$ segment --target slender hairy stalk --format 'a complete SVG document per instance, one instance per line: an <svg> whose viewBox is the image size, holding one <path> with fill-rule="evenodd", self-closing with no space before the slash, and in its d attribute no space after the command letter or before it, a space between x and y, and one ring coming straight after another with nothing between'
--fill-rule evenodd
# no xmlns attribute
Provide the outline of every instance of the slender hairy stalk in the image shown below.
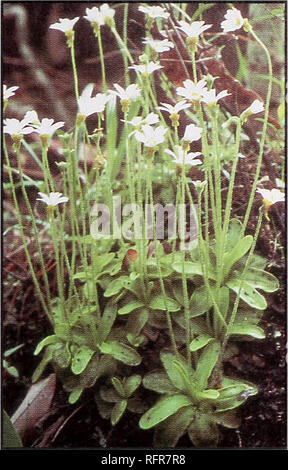
<svg viewBox="0 0 288 470"><path fill-rule="evenodd" d="M169 332L170 339L175 353L178 357L178 351L175 339L171 317L171 315L168 307L165 288L162 275L159 257L159 250L157 237L156 230L154 208L153 200L152 177L152 159L150 156L148 159L148 181L150 200L150 205L152 213L153 233L154 239L156 260L158 272L161 291L162 296L164 301L165 311Z"/></svg>
<svg viewBox="0 0 288 470"><path fill-rule="evenodd" d="M20 179L21 186L23 194L31 219L35 238L39 256L40 264L43 276L48 303L48 309L42 292L34 269L29 251L27 247L24 230L23 229L23 222L16 194L10 162L5 140L3 138L3 145L6 162L11 186L13 199L14 201L17 218L24 249L31 275L36 289L40 299L41 304L46 314L52 325L54 325L54 320L51 311L51 300L49 284L41 247L38 236L38 231L35 220L26 191L24 183L22 169L20 159L20 147L18 146L16 153L17 153L17 157Z"/></svg>
<svg viewBox="0 0 288 470"><path fill-rule="evenodd" d="M268 66L268 77L269 75L268 85L265 108L263 127L262 129L260 145L257 166L251 191L243 223L241 232L241 236L243 236L245 232L249 218L251 210L255 195L256 188L258 181L260 173L264 148L266 137L268 123L269 111L272 89L273 71L271 58L268 50L264 43L260 39L252 29L250 31L254 38L264 50L267 58Z"/></svg>
<svg viewBox="0 0 288 470"><path fill-rule="evenodd" d="M74 33L71 42L69 43L71 54L71 59L73 71L74 84L76 101L78 102L79 98L79 92L78 79L76 61L75 57L74 38Z"/></svg>

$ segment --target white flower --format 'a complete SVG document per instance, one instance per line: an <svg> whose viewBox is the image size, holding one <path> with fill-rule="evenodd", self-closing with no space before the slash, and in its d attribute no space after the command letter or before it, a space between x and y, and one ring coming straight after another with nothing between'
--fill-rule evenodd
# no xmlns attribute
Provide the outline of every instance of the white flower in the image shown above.
<svg viewBox="0 0 288 470"><path fill-rule="evenodd" d="M100 6L100 12L102 15L104 22L110 24L112 20L113 19L115 14L115 10L109 7L109 5L105 3Z"/></svg>
<svg viewBox="0 0 288 470"><path fill-rule="evenodd" d="M79 98L78 101L79 113L84 116L87 117L95 113L100 113L104 112L105 106L110 99L110 96L102 93L97 93L95 97L91 97L92 91L92 87L87 87Z"/></svg>
<svg viewBox="0 0 288 470"><path fill-rule="evenodd" d="M24 135L30 134L36 130L32 127L25 127L30 123L24 118L23 120L19 121L18 119L12 118L8 118L4 120L4 123L3 132L8 134L13 137L20 137Z"/></svg>
<svg viewBox="0 0 288 470"><path fill-rule="evenodd" d="M144 75L148 75L159 69L163 68L162 66L153 62L150 62L146 64L141 64L128 67L132 69L133 69Z"/></svg>
<svg viewBox="0 0 288 470"><path fill-rule="evenodd" d="M195 158L200 155L202 154L199 152L191 152L189 153L185 152L181 146L177 146L176 149L177 149L176 153L174 153L170 150L166 149L165 152L166 153L173 157L173 163L174 163L178 165L187 165L196 166L202 164L201 160Z"/></svg>
<svg viewBox="0 0 288 470"><path fill-rule="evenodd" d="M51 27L48 28L52 29L59 30L65 33L72 31L74 26L79 19L79 17L75 17L74 19L66 19L68 18L63 19L59 19L59 23L55 23L49 26Z"/></svg>
<svg viewBox="0 0 288 470"><path fill-rule="evenodd" d="M211 89L211 90L203 92L201 100L202 101L207 104L210 105L216 104L218 101L218 100L230 95L227 90L222 90L217 96L215 89Z"/></svg>
<svg viewBox="0 0 288 470"><path fill-rule="evenodd" d="M86 16L84 16L84 18L94 25L96 25L101 26L105 24L103 16L98 7L95 6L91 8L86 8Z"/></svg>
<svg viewBox="0 0 288 470"><path fill-rule="evenodd" d="M190 103L188 103L184 100L183 100L175 104L174 106L166 103L159 103L163 106L160 106L157 108L163 111L168 112L172 115L178 114L180 111L186 109L190 107Z"/></svg>
<svg viewBox="0 0 288 470"><path fill-rule="evenodd" d="M177 87L176 89L176 93L181 96L182 96L189 101L196 101L201 99L204 93L208 92L207 85L205 78L196 83L189 79L187 79L183 82L184 87Z"/></svg>
<svg viewBox="0 0 288 470"><path fill-rule="evenodd" d="M4 83L3 88L3 100L5 101L9 99L11 97L15 95L15 91L20 87L16 86L15 86L8 88Z"/></svg>
<svg viewBox="0 0 288 470"><path fill-rule="evenodd" d="M29 111L27 111L24 117L24 118L27 122L28 123L36 126L40 124L40 123L37 112L35 110Z"/></svg>
<svg viewBox="0 0 288 470"><path fill-rule="evenodd" d="M208 29L213 25L207 25L203 24L206 22L202 21L197 21L193 22L190 24L184 21L178 21L178 22L181 26L176 28L183 30L182 31L186 34L187 38L198 39L200 35L201 34L206 30Z"/></svg>
<svg viewBox="0 0 288 470"><path fill-rule="evenodd" d="M264 106L263 102L257 99L253 101L253 103L241 114L256 114L264 111Z"/></svg>
<svg viewBox="0 0 288 470"><path fill-rule="evenodd" d="M116 84L112 85L115 87L117 91L111 90L108 92L116 95L122 100L136 101L137 98L141 96L141 91L138 86L137 84L133 84L129 85L126 89L123 89L120 85Z"/></svg>
<svg viewBox="0 0 288 470"><path fill-rule="evenodd" d="M272 190L262 189L257 189L257 192L260 193L263 198L263 203L270 207L272 205L278 202L282 202L285 201L285 194L278 189L274 188Z"/></svg>
<svg viewBox="0 0 288 470"><path fill-rule="evenodd" d="M155 40L151 38L146 38L141 42L144 42L142 43L150 46L150 47L158 53L160 53L168 51L172 48L174 48L174 44L170 41L168 39L160 40Z"/></svg>
<svg viewBox="0 0 288 470"><path fill-rule="evenodd" d="M142 143L147 147L155 147L159 144L163 143L164 141L164 137L167 130L161 125L155 128L153 128L149 125L143 125L141 129L141 132L137 130L134 133L136 140Z"/></svg>
<svg viewBox="0 0 288 470"><path fill-rule="evenodd" d="M39 134L41 136L47 136L51 137L57 129L63 127L65 123L63 122L54 123L54 119L43 118L41 122L38 123L40 124L34 124L35 128L35 132ZM30 120L32 116L33 115L31 115ZM33 110L32 112L29 113L33 113Z"/></svg>
<svg viewBox="0 0 288 470"><path fill-rule="evenodd" d="M153 19L158 18L162 18L166 19L170 16L168 12L163 8L159 6L146 6L142 5L138 7L138 10L146 14L151 18Z"/></svg>
<svg viewBox="0 0 288 470"><path fill-rule="evenodd" d="M242 16L240 11L235 8L234 8L227 10L226 15L223 17L227 19L222 22L221 23L221 29L222 27L224 33L237 30L239 29L243 26L244 20Z"/></svg>
<svg viewBox="0 0 288 470"><path fill-rule="evenodd" d="M38 200L45 203L46 205L50 207L54 207L61 203L64 203L69 201L68 197L62 196L62 193L56 192L52 192L48 195L44 194L45 193L38 192L38 193L41 197L36 199Z"/></svg>
<svg viewBox="0 0 288 470"><path fill-rule="evenodd" d="M192 123L191 125L186 126L185 132L183 138L183 140L187 142L191 142L199 140L201 138L202 130L202 129L198 127Z"/></svg>

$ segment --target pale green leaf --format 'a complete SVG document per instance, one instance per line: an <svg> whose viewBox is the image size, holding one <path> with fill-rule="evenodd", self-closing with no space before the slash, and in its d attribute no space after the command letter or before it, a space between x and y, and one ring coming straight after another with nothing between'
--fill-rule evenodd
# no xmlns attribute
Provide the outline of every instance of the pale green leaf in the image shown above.
<svg viewBox="0 0 288 470"><path fill-rule="evenodd" d="M72 360L71 369L74 374L77 375L81 374L85 369L87 366L95 351L84 345L76 348L76 349L73 353Z"/></svg>
<svg viewBox="0 0 288 470"><path fill-rule="evenodd" d="M112 356L116 359L128 365L135 366L141 364L141 357L136 350L125 344L115 341L109 341L101 344L100 349L102 353L108 354Z"/></svg>
<svg viewBox="0 0 288 470"><path fill-rule="evenodd" d="M117 424L123 415L126 409L127 405L127 400L122 400L117 403L114 406L111 412L111 423L113 426Z"/></svg>
<svg viewBox="0 0 288 470"><path fill-rule="evenodd" d="M161 399L150 409L142 416L139 422L140 429L149 429L153 427L175 413L181 408L191 405L191 401L186 395L180 394L175 394Z"/></svg>
<svg viewBox="0 0 288 470"><path fill-rule="evenodd" d="M237 242L237 243L231 251L225 253L223 259L223 278L225 279L226 277L229 273L233 265L239 260L247 253L251 246L253 241L253 237L250 235L248 235L243 238Z"/></svg>
<svg viewBox="0 0 288 470"><path fill-rule="evenodd" d="M127 314L139 308L144 306L144 303L140 301L134 301L130 302L118 310L118 314L121 315Z"/></svg>
<svg viewBox="0 0 288 470"><path fill-rule="evenodd" d="M198 385L200 390L204 390L207 386L209 378L217 362L220 352L221 346L219 341L214 340L207 345L203 351L198 361L196 369L193 378Z"/></svg>
<svg viewBox="0 0 288 470"><path fill-rule="evenodd" d="M189 347L192 352L196 351L202 348L208 344L208 343L214 339L208 335L203 334L198 336L194 339L191 342Z"/></svg>
<svg viewBox="0 0 288 470"><path fill-rule="evenodd" d="M250 324L246 322L235 322L233 326L230 329L229 333L232 335L242 335L249 336L253 337L257 339L263 339L265 338L265 334L264 330L260 327L254 324Z"/></svg>
<svg viewBox="0 0 288 470"><path fill-rule="evenodd" d="M167 308L170 312L175 312L181 309L180 305L175 301L175 300L168 297L167 296L165 300L162 296L158 295L153 297L149 304L149 308L153 310L161 310L166 311Z"/></svg>

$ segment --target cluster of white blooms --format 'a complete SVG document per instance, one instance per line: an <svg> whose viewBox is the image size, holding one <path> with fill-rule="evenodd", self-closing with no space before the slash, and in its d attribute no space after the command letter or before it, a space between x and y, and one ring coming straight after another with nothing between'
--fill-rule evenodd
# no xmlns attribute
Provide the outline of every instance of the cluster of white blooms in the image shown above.
<svg viewBox="0 0 288 470"><path fill-rule="evenodd" d="M217 95L215 89L208 90L206 80L202 78L199 82L195 83L192 80L188 79L183 82L183 87L177 87L176 92L178 95L183 97L189 101L201 101L209 105L215 104L221 99L229 95L228 90L223 90Z"/></svg>
<svg viewBox="0 0 288 470"><path fill-rule="evenodd" d="M183 99L174 105L166 103L160 103L159 110L169 113L172 123L178 126L179 112L191 107L191 102L202 102L208 105L214 105L221 99L229 95L228 90L222 90L217 95L215 89L208 90L206 79L201 79L197 83L187 78L183 83L183 87L177 87L176 92ZM114 89L106 93L98 93L92 98L93 87L87 86L78 100L79 113L84 119L95 113L103 113L108 102L113 94L120 98L123 110L126 104L126 113L131 101L135 101L141 97L141 90L137 84L131 84L125 89L115 82ZM4 120L3 132L12 136L12 138L19 141L23 136L34 132L48 140L56 131L64 126L64 122L56 122L52 119L44 118L40 121L35 110L27 112L22 120L8 118ZM159 116L152 112L145 117L137 116L124 123L133 125L134 129L129 138L132 134L138 142L143 143L145 147L154 148L165 141L165 135L168 129L162 125L154 126L159 123ZM176 145L173 152L167 148L164 152L172 157L174 163L178 165L201 165L201 160L197 159L201 152L187 152L187 145L201 138L202 129L194 124L190 124L186 126L183 138L183 145ZM91 8L86 8L84 18L92 24L95 29L106 24L112 27L116 11L107 4L102 4L99 8L95 6ZM248 20L243 18L240 11L233 7L227 11L220 25L224 33L236 31L242 28L249 32ZM187 45L195 45L199 39L199 36L211 27L203 21L195 21L191 23L181 20L178 24L177 28L186 35ZM158 40L148 37L143 40L143 44L147 45L157 54L169 51L174 45L167 37L167 29L162 34L166 39ZM168 20L169 14L163 7L144 4L139 6L138 10L146 15L152 22L157 18ZM267 190L258 188L257 192L261 194L267 213L270 206L277 202L285 200L285 195L277 189ZM50 209L61 203L66 203L68 198L57 192L53 192L48 195L39 192L38 200L45 203ZM62 31L68 38L79 18L78 16L73 19L60 18L58 22L50 25L51 29ZM128 67L143 75L147 76L164 67L156 62L148 62ZM240 116L244 118L264 111L263 101L256 99ZM7 104L8 99L15 95L18 86L7 87L3 84L3 101Z"/></svg>
<svg viewBox="0 0 288 470"><path fill-rule="evenodd" d="M36 111L28 111L24 117L21 121L17 119L13 118L8 118L4 120L3 132L8 134L14 138L21 138L21 136L30 134L34 132L38 133L40 136L44 136L51 137L57 129L63 127L65 123L63 122L54 123L53 119L44 118L40 123Z"/></svg>
<svg viewBox="0 0 288 470"><path fill-rule="evenodd" d="M86 16L83 17L90 22L93 26L101 26L105 24L110 25L112 24L115 13L115 10L109 7L108 4L103 4L99 8L95 6L91 8L86 8Z"/></svg>

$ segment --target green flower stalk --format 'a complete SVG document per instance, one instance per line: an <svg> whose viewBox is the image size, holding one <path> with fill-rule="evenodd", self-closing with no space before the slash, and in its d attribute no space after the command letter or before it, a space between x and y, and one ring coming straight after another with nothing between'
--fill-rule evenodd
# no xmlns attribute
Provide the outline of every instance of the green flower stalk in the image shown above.
<svg viewBox="0 0 288 470"><path fill-rule="evenodd" d="M77 102L79 98L78 81L77 71L75 58L74 39L75 33L73 29L75 24L79 20L79 16L71 20L66 18L64 19L59 19L59 23L57 23L50 25L50 29L58 30L64 32L67 40L67 45L71 51L71 60L72 62L75 92Z"/></svg>
<svg viewBox="0 0 288 470"><path fill-rule="evenodd" d="M42 306L46 314L52 325L54 325L54 320L51 311L51 299L49 283L42 251L40 243L35 219L25 188L21 163L20 148L21 145L20 134L14 138L12 137L17 156L18 168L20 178L20 182L23 195L31 220L39 257L40 264L43 275L48 304L48 308L47 306L34 269L29 251L27 247L24 230L23 229L23 223L21 213L18 202L15 189L10 162L5 140L4 139L3 145L6 162L10 181L12 190L12 194L14 202L21 236L24 250L30 271L32 278Z"/></svg>

